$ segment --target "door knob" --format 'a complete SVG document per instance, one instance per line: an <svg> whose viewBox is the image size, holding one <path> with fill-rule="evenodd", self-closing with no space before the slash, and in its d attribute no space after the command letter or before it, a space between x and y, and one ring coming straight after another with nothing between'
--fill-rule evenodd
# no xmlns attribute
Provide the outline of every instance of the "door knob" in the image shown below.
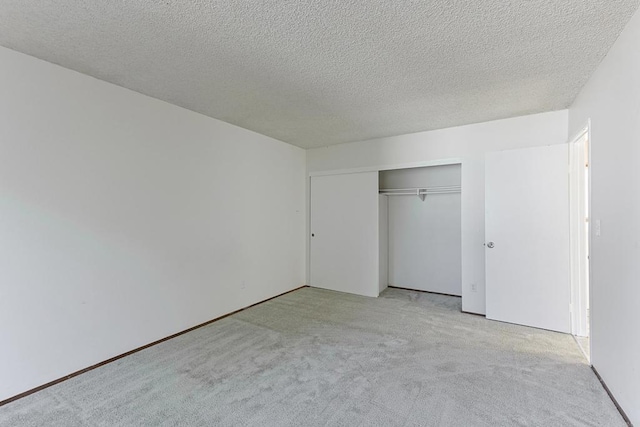
<svg viewBox="0 0 640 427"><path fill-rule="evenodd" d="M494 248L495 245L494 242L488 242L487 245L488 248Z"/></svg>

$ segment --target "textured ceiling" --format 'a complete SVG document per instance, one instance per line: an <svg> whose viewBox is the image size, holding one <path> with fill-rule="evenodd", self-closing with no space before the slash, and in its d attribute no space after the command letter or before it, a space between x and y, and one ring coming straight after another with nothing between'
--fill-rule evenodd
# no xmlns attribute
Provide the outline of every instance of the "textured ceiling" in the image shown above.
<svg viewBox="0 0 640 427"><path fill-rule="evenodd" d="M78 71L302 147L313 147L459 125L568 107L637 8L640 0L445 0L405 1L327 0L0 0L0 44Z"/></svg>

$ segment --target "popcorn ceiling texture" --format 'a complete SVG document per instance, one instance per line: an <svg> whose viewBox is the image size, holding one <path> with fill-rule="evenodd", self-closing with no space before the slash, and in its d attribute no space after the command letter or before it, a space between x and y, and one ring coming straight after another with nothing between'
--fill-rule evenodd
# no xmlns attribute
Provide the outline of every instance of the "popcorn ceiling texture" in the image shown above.
<svg viewBox="0 0 640 427"><path fill-rule="evenodd" d="M640 0L540 0L520 1L488 0L375 1L191 0L0 0L0 45L8 47L151 96L305 148L448 127L568 107L637 8Z"/></svg>

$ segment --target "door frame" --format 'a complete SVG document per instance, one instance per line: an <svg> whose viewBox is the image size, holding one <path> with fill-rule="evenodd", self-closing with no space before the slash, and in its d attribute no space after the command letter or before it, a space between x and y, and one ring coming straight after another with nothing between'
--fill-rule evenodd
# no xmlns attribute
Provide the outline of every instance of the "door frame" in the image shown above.
<svg viewBox="0 0 640 427"><path fill-rule="evenodd" d="M592 304L592 263L591 259L592 235L592 187L591 183L592 175L592 142L591 121L589 118L586 124L571 138L568 141L570 152L570 162L569 167L572 172L575 160L573 154L573 146L583 138L587 137L587 175L585 183L587 187L587 207L588 229L585 237L587 248L588 261L587 268L587 280L588 298L585 303L584 307L580 305L579 289L582 285L581 281L576 281L574 273L576 260L572 253L571 266L572 275L571 282L571 302L572 306L571 315L571 334L577 336L585 332L581 330L579 323L580 321L579 316L586 315L587 305L590 311ZM589 350L582 349L590 363L590 358L592 342L590 338L592 329L591 324L591 315L587 316L587 323L586 327L588 331L589 343ZM575 225L572 214L570 225L573 234ZM571 247L575 248L575 240L576 236L572 235ZM574 200L570 193L570 200L572 204Z"/></svg>

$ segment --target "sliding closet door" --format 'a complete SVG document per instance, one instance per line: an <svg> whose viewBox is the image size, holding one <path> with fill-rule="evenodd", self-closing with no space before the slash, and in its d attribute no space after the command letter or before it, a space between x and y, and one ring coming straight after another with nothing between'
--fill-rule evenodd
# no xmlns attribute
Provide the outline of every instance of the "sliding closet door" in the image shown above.
<svg viewBox="0 0 640 427"><path fill-rule="evenodd" d="M378 235L379 231L378 216L378 173L373 172L311 177L311 222L310 255L310 286L368 296L378 296L379 252Z"/></svg>

